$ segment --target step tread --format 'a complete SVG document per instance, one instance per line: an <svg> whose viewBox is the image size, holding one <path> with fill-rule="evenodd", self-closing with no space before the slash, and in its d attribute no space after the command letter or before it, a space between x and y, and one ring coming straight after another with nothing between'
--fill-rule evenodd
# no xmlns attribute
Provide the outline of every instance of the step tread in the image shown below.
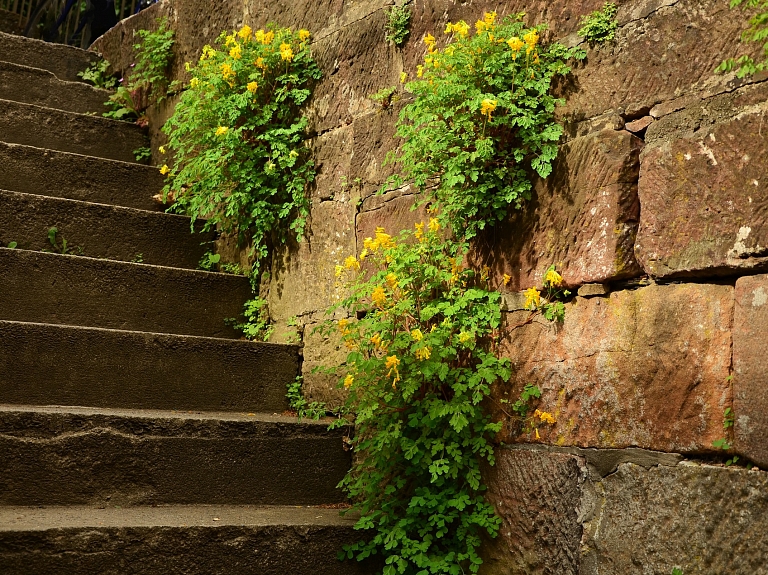
<svg viewBox="0 0 768 575"><path fill-rule="evenodd" d="M163 178L157 168L141 164L31 146L0 141L0 187L11 191L141 209L149 211L160 211L163 207L151 198L163 188Z"/></svg>
<svg viewBox="0 0 768 575"><path fill-rule="evenodd" d="M145 130L138 125L93 115L76 113L3 99L0 99L0 138L3 142L12 143L123 161L130 163L135 161L134 150L147 146Z"/></svg>
<svg viewBox="0 0 768 575"><path fill-rule="evenodd" d="M4 58L16 63L48 70L62 80L79 81L77 73L85 70L91 63L101 59L98 54L67 45L50 43L17 35L0 32L0 51Z"/></svg>
<svg viewBox="0 0 768 575"><path fill-rule="evenodd" d="M215 238L215 232L202 232L205 220L198 220L195 224L196 234L191 232L191 219L187 216L120 206L4 190L0 188L0 242L6 244L14 240L21 249L39 251L52 249L48 236L48 230L55 226L71 247L81 246L85 255L97 258L133 262L140 253L144 263L175 268L197 269L199 262Z"/></svg>
<svg viewBox="0 0 768 575"><path fill-rule="evenodd" d="M8 100L42 106L49 108L84 114L95 112L100 114L108 110L104 103L110 98L110 92L81 82L62 80L48 70L10 62L0 59L0 99Z"/></svg>
<svg viewBox="0 0 768 575"><path fill-rule="evenodd" d="M0 507L0 532L39 531L54 529L113 528L130 527L208 527L212 528L228 526L315 526L352 528L357 518L353 515L341 517L339 510L310 506L222 505L173 505L117 508L102 508L86 506L24 507L18 506Z"/></svg>

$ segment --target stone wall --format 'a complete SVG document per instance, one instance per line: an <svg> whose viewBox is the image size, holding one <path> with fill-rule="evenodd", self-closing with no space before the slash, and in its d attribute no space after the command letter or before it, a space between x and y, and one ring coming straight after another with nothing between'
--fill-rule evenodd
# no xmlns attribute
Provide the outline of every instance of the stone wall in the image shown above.
<svg viewBox="0 0 768 575"><path fill-rule="evenodd" d="M711 72L723 58L746 50L737 40L747 18L720 0L621 0L616 41L602 48L591 48L565 88L568 104L558 112L567 129L552 177L536 183L531 204L479 239L470 256L473 266L489 265L495 278L511 275L506 317L511 335L504 346L516 369L510 382L497 388L491 406L516 397L527 382L543 389L540 407L557 415L556 425L542 427L538 441L494 406L505 423L497 466L488 470L492 499L505 523L500 537L486 545L485 574L669 574L676 565L686 573L768 574L768 474L741 464L768 468L768 373L762 361L768 354L768 185L768 77L741 81ZM166 15L177 34L174 75L184 80L184 61L197 61L201 48L224 29L275 23L313 31L313 51L325 74L309 106L310 144L320 173L310 192L312 208L308 239L275 252L264 286L279 339L291 333L290 322L303 334L306 384L312 399L340 401L333 378L309 373L325 357L342 354L335 343L311 333L337 294L333 266L361 249L362 239L380 225L393 231L410 226L424 215L409 210L414 196L408 187L380 196L374 194L390 172L380 162L396 144L393 134L398 105L383 109L367 96L396 83L401 71L412 71L424 55L423 34L443 30L447 21L474 21L487 9L503 14L526 11L528 22L548 22L553 37L575 45L580 16L602 6L602 0L414 1L410 40L398 50L384 40L385 11L392 0L166 0L117 26L94 46L120 71L130 66L134 30L152 27L155 16ZM579 294L568 306L563 325L528 320L513 294L538 283L551 262ZM711 442L726 437L740 458L736 466L724 467L725 456ZM154 147L162 143L157 128L170 109L152 110ZM730 407L736 415L734 428L723 429L723 412Z"/></svg>

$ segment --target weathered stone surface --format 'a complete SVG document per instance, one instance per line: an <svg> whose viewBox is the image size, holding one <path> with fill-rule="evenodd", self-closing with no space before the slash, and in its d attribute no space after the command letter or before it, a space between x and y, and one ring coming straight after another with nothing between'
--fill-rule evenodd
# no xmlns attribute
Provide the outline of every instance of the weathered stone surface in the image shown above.
<svg viewBox="0 0 768 575"><path fill-rule="evenodd" d="M496 452L496 465L486 470L485 479L489 486L488 498L494 505L503 522L496 540L487 541L483 549L482 575L538 575L548 573L563 575L578 575L582 530L579 514L582 498L582 486L586 478L586 470L578 458L571 455L519 450L502 449Z"/></svg>
<svg viewBox="0 0 768 575"><path fill-rule="evenodd" d="M639 167L638 155L643 142L626 131L603 130L571 141L563 146L549 178L536 181L532 199L525 208L478 238L470 260L477 268L486 264L499 279L504 273L512 277L508 286L509 290L522 290L541 283L543 275L549 265L555 264L568 286L614 280L639 275L640 269L635 261L632 249L639 215L636 184Z"/></svg>
<svg viewBox="0 0 768 575"><path fill-rule="evenodd" d="M768 103L743 109L734 119L693 134L675 138L644 150L639 185L640 200L643 207L635 249L638 259L647 273L661 277L731 274L743 270L768 268L768 221L765 216L768 205L768 168L763 160L768 156L768 140L760 133Z"/></svg>
<svg viewBox="0 0 768 575"><path fill-rule="evenodd" d="M604 296L610 294L610 287L604 284L586 284L579 287L577 294L582 297Z"/></svg>
<svg viewBox="0 0 768 575"><path fill-rule="evenodd" d="M768 274L741 278L736 282L733 336L733 362L734 378L733 382L735 425L735 449L764 468L768 467L768 371L766 371L766 359L768 355L768 341L766 337L766 328L768 320Z"/></svg>
<svg viewBox="0 0 768 575"><path fill-rule="evenodd" d="M507 326L522 325L511 331L502 352L513 361L513 374L510 386L500 386L495 393L498 399L516 400L525 384L534 382L543 392L537 407L555 415L557 422L554 426L541 423L539 430L543 443L589 447L637 447L682 453L712 450L711 442L724 436L722 425L723 410L731 405L731 392L728 378L731 359L731 329L733 309L733 287L716 285L681 284L612 292L608 298L576 298L567 308L563 325L549 324L540 318L528 324L529 312L515 312L507 316ZM532 434L518 434L519 426L507 417L501 439L529 441Z"/></svg>
<svg viewBox="0 0 768 575"><path fill-rule="evenodd" d="M619 466L618 470L596 485L595 509L585 525L580 575L611 575L620 573L669 574L675 566L684 573L747 575L768 573L768 473L742 469L680 464L675 467L654 467L647 470L627 462ZM556 567L552 573L561 573Z"/></svg>
<svg viewBox="0 0 768 575"><path fill-rule="evenodd" d="M418 222L425 222L429 219L424 205L413 211L415 196L411 194L399 195L395 194L389 194L382 196L374 196L369 199L371 204L377 203L377 208L361 212L357 217L356 228L358 253L363 249L363 242L366 237L374 237L376 228L381 227L390 235L395 236L403 230L414 228L414 224Z"/></svg>
<svg viewBox="0 0 768 575"><path fill-rule="evenodd" d="M311 210L311 221L306 230L306 238L298 245L294 243L276 250L273 258L268 300L271 319L284 322L288 318L326 309L343 294L335 276L335 266L341 264L346 256L355 254L355 234L354 229L355 207L352 202L323 201L313 204Z"/></svg>
<svg viewBox="0 0 768 575"><path fill-rule="evenodd" d="M639 119L625 124L625 129L633 133L639 134L644 132L653 122L654 118L650 116L645 116Z"/></svg>
<svg viewBox="0 0 768 575"><path fill-rule="evenodd" d="M343 405L346 396L343 389L338 388L339 379L346 374L343 369L335 373L314 372L315 368L340 365L344 365L349 350L344 346L338 333L325 335L316 330L318 323L305 326L303 351L304 359L302 366L304 396L310 401L324 402L331 411Z"/></svg>

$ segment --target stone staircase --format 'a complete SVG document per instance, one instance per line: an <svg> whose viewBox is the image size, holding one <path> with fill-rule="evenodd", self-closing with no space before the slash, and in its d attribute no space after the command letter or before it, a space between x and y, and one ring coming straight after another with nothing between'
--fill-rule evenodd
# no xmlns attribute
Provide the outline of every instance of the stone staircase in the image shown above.
<svg viewBox="0 0 768 575"><path fill-rule="evenodd" d="M145 134L137 126L100 117L107 94L77 81L77 76L96 56L81 50L0 34L0 247L16 241L17 249L0 248L0 574L268 574L333 575L364 572L357 564L335 559L343 544L357 539L350 519L341 518L332 505L344 501L336 485L350 465L350 455L343 450L342 432L328 432L326 425L279 415L286 409L285 386L298 372L299 354L297 347L241 341L223 319L238 316L250 292L246 278L195 270L211 234L189 234L189 219L160 212L151 198L163 184L157 169L134 163L133 149L146 145ZM55 249L47 236L52 226L58 229Z"/></svg>

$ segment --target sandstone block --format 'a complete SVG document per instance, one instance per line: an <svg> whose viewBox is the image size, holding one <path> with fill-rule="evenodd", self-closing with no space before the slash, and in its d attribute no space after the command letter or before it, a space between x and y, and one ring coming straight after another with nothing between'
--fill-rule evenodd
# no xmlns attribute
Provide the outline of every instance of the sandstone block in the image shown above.
<svg viewBox="0 0 768 575"><path fill-rule="evenodd" d="M768 207L768 167L763 160L768 154L768 140L760 133L768 103L746 109L732 119L685 137L679 136L644 150L639 183L639 196L643 208L634 252L646 272L657 277L692 276L707 276L736 273L743 270L768 268L768 229L766 211Z"/></svg>
<svg viewBox="0 0 768 575"><path fill-rule="evenodd" d="M315 368L319 367L341 365L345 363L348 351L341 341L340 334L336 333L325 335L316 330L318 323L305 326L302 370L303 374L303 392L308 401L316 401L323 402L332 410L337 408L344 404L346 397L343 389L338 388L339 379L344 377L346 372L342 369L335 373L327 373L319 370L315 372Z"/></svg>
<svg viewBox="0 0 768 575"><path fill-rule="evenodd" d="M760 275L740 278L736 281L733 338L733 360L734 378L733 382L735 425L735 449L764 468L768 467L768 372L765 367L768 354L767 328L768 324L768 275Z"/></svg>
<svg viewBox="0 0 768 575"><path fill-rule="evenodd" d="M374 196L368 199L376 202L377 208L362 212L357 216L356 229L358 253L363 249L363 242L366 237L374 237L376 228L381 226L389 235L396 236L400 231L408 229L413 230L415 223L428 221L428 215L424 206L415 210L411 209L414 204L415 198L413 194L398 195L394 194L388 194L383 196Z"/></svg>
<svg viewBox="0 0 768 575"><path fill-rule="evenodd" d="M549 265L555 264L568 286L575 286L585 283L599 283L638 275L640 271L632 252L639 213L636 184L639 167L639 152L643 141L624 131L604 130L572 140L563 146L548 179L536 181L532 199L521 210L479 237L469 261L476 267L489 266L498 281L504 273L512 277L507 289L522 290L541 284L543 275Z"/></svg>
<svg viewBox="0 0 768 575"><path fill-rule="evenodd" d="M731 391L728 377L731 359L731 332L733 308L733 288L729 286L684 284L648 287L614 292L607 298L577 298L567 306L564 324L551 324L540 318L528 324L529 311L507 314L507 324L511 329L502 351L513 362L513 374L510 384L497 387L492 404L503 408L500 398L514 403L526 383L533 383L541 389L542 395L536 407L555 415L556 425L542 424L539 429L542 442L554 445L611 448L635 446L649 449L682 453L712 451L712 441L723 437L723 410L731 405ZM532 441L534 435L522 433L518 420L504 416L505 426L500 438L504 441Z"/></svg>

